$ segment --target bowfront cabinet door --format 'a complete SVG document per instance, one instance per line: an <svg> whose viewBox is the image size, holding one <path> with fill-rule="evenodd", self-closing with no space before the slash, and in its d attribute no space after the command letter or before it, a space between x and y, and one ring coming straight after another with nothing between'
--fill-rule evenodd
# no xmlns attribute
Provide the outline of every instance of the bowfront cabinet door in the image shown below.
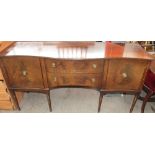
<svg viewBox="0 0 155 155"><path fill-rule="evenodd" d="M9 87L18 88L28 88L26 89L33 88L44 88L43 79L41 69L40 62L39 58L35 57L27 57L23 56L23 57L14 56L10 56L8 57L4 57L3 59L3 63L6 70L7 75L9 80Z"/></svg>
<svg viewBox="0 0 155 155"><path fill-rule="evenodd" d="M137 90L141 89L141 85L142 86L145 73L148 66L148 61L144 60L134 59L110 59L109 62L107 74L106 83L106 89L109 90L125 90L123 91Z"/></svg>

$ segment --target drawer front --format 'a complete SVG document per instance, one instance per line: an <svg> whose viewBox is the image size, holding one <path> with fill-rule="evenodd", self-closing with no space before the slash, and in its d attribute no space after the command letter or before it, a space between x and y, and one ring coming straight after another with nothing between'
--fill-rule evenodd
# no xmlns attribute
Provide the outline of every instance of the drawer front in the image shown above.
<svg viewBox="0 0 155 155"><path fill-rule="evenodd" d="M7 92L0 92L0 101L3 100L9 100L10 98Z"/></svg>
<svg viewBox="0 0 155 155"><path fill-rule="evenodd" d="M99 88L100 86L101 79L101 75L99 74L61 74L57 76L53 76L49 74L48 75L48 82L50 87L63 86L81 86L86 87Z"/></svg>
<svg viewBox="0 0 155 155"><path fill-rule="evenodd" d="M58 72L63 74L70 73L99 73L103 72L103 61L101 60L73 60L75 61L69 60L57 60L57 61L50 59L52 60L48 59L46 61L46 67L48 72Z"/></svg>
<svg viewBox="0 0 155 155"><path fill-rule="evenodd" d="M0 100L0 109L3 110L9 110L13 109L13 105L11 101L9 100L5 100L7 101Z"/></svg>
<svg viewBox="0 0 155 155"><path fill-rule="evenodd" d="M0 81L0 92L6 92L6 86L4 82L5 81Z"/></svg>
<svg viewBox="0 0 155 155"><path fill-rule="evenodd" d="M10 87L19 88L44 88L43 81L40 64L39 58L31 57L6 57L2 59L4 60L3 61L7 72L8 78L9 76L9 81Z"/></svg>
<svg viewBox="0 0 155 155"><path fill-rule="evenodd" d="M52 72L48 72L47 70L47 76L48 86L52 88L53 87L57 87L58 85L58 81L57 74L56 74Z"/></svg>
<svg viewBox="0 0 155 155"><path fill-rule="evenodd" d="M3 77L1 69L0 70L0 80L3 80Z"/></svg>
<svg viewBox="0 0 155 155"><path fill-rule="evenodd" d="M143 60L110 60L109 63L109 65L106 84L106 89L111 90L136 90L140 89L141 86L143 81L144 74L147 68L148 64L148 62Z"/></svg>

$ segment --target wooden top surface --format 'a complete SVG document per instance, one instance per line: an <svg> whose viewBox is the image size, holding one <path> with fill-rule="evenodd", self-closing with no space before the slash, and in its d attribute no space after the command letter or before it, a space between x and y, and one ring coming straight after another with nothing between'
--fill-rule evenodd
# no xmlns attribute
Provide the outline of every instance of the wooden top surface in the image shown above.
<svg viewBox="0 0 155 155"><path fill-rule="evenodd" d="M4 42L0 41L0 54L3 54L3 51L5 54L5 50L14 44L14 42L8 41L2 41Z"/></svg>
<svg viewBox="0 0 155 155"><path fill-rule="evenodd" d="M126 44L123 46L116 44L112 43L96 42L51 42L47 41L49 42L17 42L13 44L11 41L10 43L12 46L6 50L6 52L5 56L38 56L43 57L72 59L86 59L105 58L125 58L146 59L153 59L140 45L134 44Z"/></svg>
<svg viewBox="0 0 155 155"><path fill-rule="evenodd" d="M105 57L108 58L131 58L146 59L153 59L151 55L146 52L140 45L136 44L130 44L128 43L123 46L122 46L115 44L110 43L106 43L105 54L106 54Z"/></svg>

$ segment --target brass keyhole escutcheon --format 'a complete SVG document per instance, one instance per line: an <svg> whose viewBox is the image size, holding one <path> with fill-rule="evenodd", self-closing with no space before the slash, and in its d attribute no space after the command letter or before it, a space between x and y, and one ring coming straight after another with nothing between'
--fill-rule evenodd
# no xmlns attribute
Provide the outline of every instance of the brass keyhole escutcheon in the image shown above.
<svg viewBox="0 0 155 155"><path fill-rule="evenodd" d="M54 82L58 81L57 80L56 76L55 78L54 76Z"/></svg>
<svg viewBox="0 0 155 155"><path fill-rule="evenodd" d="M123 78L127 78L127 73L122 73Z"/></svg>
<svg viewBox="0 0 155 155"><path fill-rule="evenodd" d="M95 69L98 67L96 66L98 65L94 64L91 66Z"/></svg>
<svg viewBox="0 0 155 155"><path fill-rule="evenodd" d="M92 78L92 82L94 83L96 81L95 78Z"/></svg>
<svg viewBox="0 0 155 155"><path fill-rule="evenodd" d="M26 76L27 75L27 71L25 70L23 70L22 73L23 76Z"/></svg>
<svg viewBox="0 0 155 155"><path fill-rule="evenodd" d="M52 67L55 68L56 66L56 64L54 63L52 63Z"/></svg>

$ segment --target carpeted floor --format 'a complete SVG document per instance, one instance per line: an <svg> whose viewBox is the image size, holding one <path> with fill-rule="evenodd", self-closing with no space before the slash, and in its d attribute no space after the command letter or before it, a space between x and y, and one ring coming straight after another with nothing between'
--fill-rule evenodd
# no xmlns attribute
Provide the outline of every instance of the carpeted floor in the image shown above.
<svg viewBox="0 0 155 155"><path fill-rule="evenodd" d="M51 96L53 111L53 113L97 113L98 102L99 96L99 92L95 91L96 90L77 88L62 88L60 89L56 89L51 91ZM133 97L133 95L110 94L108 94L103 97L102 107L101 108L101 113L128 113L130 108ZM0 111L1 112L12 112L31 113L44 113L49 112L48 105L46 97L46 95L37 93L25 93L24 97L21 103L21 111ZM142 101L138 100L133 112L139 113L141 108ZM153 112L151 108L151 103L148 103L145 109L145 113L151 113Z"/></svg>

